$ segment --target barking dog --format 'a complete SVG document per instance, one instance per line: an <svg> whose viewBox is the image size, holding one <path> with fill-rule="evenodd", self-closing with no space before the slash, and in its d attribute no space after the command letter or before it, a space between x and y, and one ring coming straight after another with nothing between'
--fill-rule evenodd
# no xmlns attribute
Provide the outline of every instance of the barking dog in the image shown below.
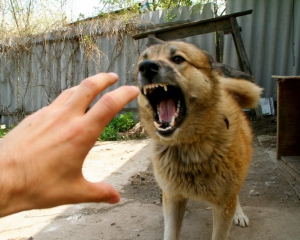
<svg viewBox="0 0 300 240"><path fill-rule="evenodd" d="M164 240L178 239L187 201L189 199L209 201L213 208L213 228L212 239L224 239L228 237L232 221L236 224L243 227L248 226L249 220L242 210L239 201L238 194L247 173L248 167L252 157L252 135L250 126L241 108L252 108L256 106L260 98L262 89L253 83L238 76L239 79L226 76L226 71L220 70L207 53L188 43L174 41L152 46L143 52L138 60L135 78L141 90L138 100L140 112L140 119L146 131L151 136L153 148L152 162L156 179L163 193L164 232Z"/></svg>

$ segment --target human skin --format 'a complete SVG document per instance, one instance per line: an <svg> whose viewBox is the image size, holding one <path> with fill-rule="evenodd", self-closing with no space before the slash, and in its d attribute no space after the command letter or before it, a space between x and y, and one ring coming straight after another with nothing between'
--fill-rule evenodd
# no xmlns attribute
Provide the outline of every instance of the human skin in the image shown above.
<svg viewBox="0 0 300 240"><path fill-rule="evenodd" d="M113 186L103 182L93 183L86 180L82 173L82 166L85 158L104 128L117 113L128 103L138 96L139 90L133 86L123 86L106 94L101 98L87 111L88 107L98 94L118 80L118 76L113 73L101 73L84 80L77 86L64 91L52 104L27 117L3 138L0 143L0 217L25 210L47 208L60 205L87 202L104 202L113 204L119 202L120 198L119 194Z"/></svg>

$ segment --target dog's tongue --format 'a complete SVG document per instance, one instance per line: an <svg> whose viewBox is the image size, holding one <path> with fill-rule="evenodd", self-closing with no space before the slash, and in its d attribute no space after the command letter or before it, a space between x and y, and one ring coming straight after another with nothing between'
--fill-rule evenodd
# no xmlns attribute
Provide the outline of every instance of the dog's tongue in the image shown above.
<svg viewBox="0 0 300 240"><path fill-rule="evenodd" d="M169 99L165 100L162 100L159 104L159 111L160 117L163 122L171 122L172 118L175 114L176 112L176 108L174 99Z"/></svg>

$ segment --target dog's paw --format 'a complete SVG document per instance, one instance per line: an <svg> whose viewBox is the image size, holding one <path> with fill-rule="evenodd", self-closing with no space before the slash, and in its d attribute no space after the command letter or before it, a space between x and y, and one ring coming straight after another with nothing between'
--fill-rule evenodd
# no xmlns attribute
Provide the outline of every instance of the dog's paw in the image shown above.
<svg viewBox="0 0 300 240"><path fill-rule="evenodd" d="M242 210L238 211L236 211L233 219L234 224L238 226L245 227L249 226L249 221L248 217L244 214Z"/></svg>

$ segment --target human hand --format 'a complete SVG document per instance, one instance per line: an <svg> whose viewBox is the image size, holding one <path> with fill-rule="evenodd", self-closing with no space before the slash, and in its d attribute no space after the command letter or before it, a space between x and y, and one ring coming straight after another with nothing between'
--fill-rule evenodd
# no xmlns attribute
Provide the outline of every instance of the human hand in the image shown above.
<svg viewBox="0 0 300 240"><path fill-rule="evenodd" d="M76 87L64 91L53 103L29 116L3 138L0 143L0 217L20 211L37 208L47 208L65 204L88 202L98 202L117 203L120 198L117 190L107 183L91 183L84 178L82 172L82 165L85 158L104 128L110 121L124 106L138 95L139 91L137 87L124 86L106 94L86 113L86 109L99 93L117 81L117 75L112 73L101 73L84 80Z"/></svg>

